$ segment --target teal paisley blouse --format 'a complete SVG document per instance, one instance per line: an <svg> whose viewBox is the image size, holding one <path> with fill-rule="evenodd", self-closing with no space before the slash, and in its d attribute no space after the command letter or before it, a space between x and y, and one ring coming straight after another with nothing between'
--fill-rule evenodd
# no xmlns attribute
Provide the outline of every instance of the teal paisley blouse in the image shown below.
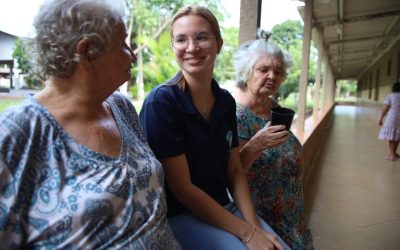
<svg viewBox="0 0 400 250"><path fill-rule="evenodd" d="M253 201L257 212L293 250L298 249L304 250L313 249L312 237L305 221L302 172L303 168L302 153L302 146L291 131L290 136L287 142L279 147L265 150L260 158L254 162L247 174L250 189ZM247 108L237 103L237 117L239 141L247 141L256 134L256 132L264 127L269 120L264 119L255 115ZM273 106L278 106L277 102L273 102Z"/></svg>

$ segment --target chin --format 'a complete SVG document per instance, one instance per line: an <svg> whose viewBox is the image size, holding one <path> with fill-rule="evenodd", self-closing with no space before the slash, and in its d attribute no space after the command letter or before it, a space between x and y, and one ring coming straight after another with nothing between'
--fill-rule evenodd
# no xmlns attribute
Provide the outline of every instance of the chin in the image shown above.
<svg viewBox="0 0 400 250"><path fill-rule="evenodd" d="M201 65L197 66L189 66L182 68L184 70L189 73L195 74L200 73L205 73L205 74L213 71L213 70L212 66L211 68L204 65Z"/></svg>

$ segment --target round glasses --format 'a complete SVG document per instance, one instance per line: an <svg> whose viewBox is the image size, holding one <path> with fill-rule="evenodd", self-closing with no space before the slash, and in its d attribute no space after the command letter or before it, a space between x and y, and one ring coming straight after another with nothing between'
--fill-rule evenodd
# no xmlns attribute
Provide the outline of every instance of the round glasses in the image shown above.
<svg viewBox="0 0 400 250"><path fill-rule="evenodd" d="M194 35L191 39L195 46L204 49L209 48L211 47L213 42L214 36L206 32L199 32ZM174 37L173 37L172 41L172 45L175 49L180 51L188 49L190 37L182 34Z"/></svg>

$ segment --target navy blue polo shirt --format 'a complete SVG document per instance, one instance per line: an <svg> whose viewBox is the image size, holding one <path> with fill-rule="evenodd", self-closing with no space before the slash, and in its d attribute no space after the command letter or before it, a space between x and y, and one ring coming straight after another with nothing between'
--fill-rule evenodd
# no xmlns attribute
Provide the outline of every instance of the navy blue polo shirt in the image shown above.
<svg viewBox="0 0 400 250"><path fill-rule="evenodd" d="M158 159L162 159L185 154L188 161L192 183L207 193L220 204L224 206L230 201L227 194L228 178L227 171L230 149L238 146L236 114L236 105L234 99L228 91L221 89L216 81L212 79L212 88L215 99L215 103L210 115L209 121L205 120L196 109L188 91L180 89L178 84L173 84L182 77L180 72L170 80L165 83L154 88L145 100L140 115L140 121L150 146ZM174 196L166 183L166 190L168 210L167 217L172 217L188 211Z"/></svg>

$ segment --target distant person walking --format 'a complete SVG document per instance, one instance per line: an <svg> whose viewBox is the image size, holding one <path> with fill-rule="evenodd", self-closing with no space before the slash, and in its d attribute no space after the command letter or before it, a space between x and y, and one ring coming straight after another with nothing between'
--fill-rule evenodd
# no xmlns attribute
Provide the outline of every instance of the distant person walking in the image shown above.
<svg viewBox="0 0 400 250"><path fill-rule="evenodd" d="M389 141L389 154L384 159L393 161L397 160L400 156L397 152L398 147L400 139L400 82L398 81L393 84L392 89L392 93L388 95L385 99L384 104L385 104L379 119L379 125L382 126L379 135L379 140L385 140ZM388 114L384 123L383 121L386 114Z"/></svg>

